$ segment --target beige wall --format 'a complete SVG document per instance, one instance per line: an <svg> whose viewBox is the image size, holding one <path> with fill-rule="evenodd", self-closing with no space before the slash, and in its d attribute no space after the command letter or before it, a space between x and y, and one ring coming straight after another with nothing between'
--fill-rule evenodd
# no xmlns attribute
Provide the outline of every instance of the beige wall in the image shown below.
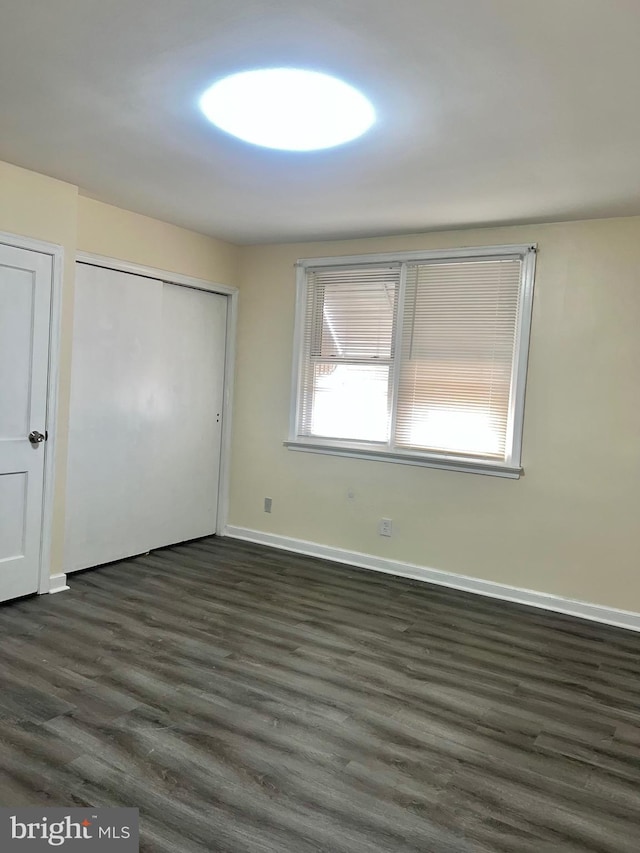
<svg viewBox="0 0 640 853"><path fill-rule="evenodd" d="M61 348L59 376L54 511L51 574L64 571L63 547L70 379L75 257L77 249L230 285L236 284L238 249L230 244L159 221L79 196L77 187L4 163L0 161L0 230L61 245L64 250L64 273L62 303Z"/></svg>
<svg viewBox="0 0 640 853"><path fill-rule="evenodd" d="M637 326L640 313L640 218L633 218L327 243L249 247L242 251L240 275L241 290L232 469L231 524L615 607L640 611L640 574L637 570L640 466L640 333ZM523 462L526 474L518 482L487 476L287 451L282 445L288 429L295 285L293 263L299 257L379 251L424 249L536 241L539 246L526 407ZM386 540L377 535L377 520L383 516L393 518L394 536ZM263 513L263 497L273 497L272 515ZM347 501L347 489L355 490L356 501Z"/></svg>
<svg viewBox="0 0 640 853"><path fill-rule="evenodd" d="M183 229L176 226L80 196L78 222L78 250L128 261L227 285L233 285L237 277L238 247L229 243Z"/></svg>

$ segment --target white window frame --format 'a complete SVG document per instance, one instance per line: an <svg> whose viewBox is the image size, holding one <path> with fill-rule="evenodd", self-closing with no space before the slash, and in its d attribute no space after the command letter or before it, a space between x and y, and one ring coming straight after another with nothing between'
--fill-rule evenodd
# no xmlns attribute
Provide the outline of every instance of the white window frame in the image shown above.
<svg viewBox="0 0 640 853"><path fill-rule="evenodd" d="M300 259L296 264L296 301L289 438L283 444L291 450L431 467L517 479L522 475L521 457L527 368L531 325L537 244L521 244L393 253L385 253ZM299 404L304 363L304 328L308 282L307 269L323 267L382 265L393 263L402 265L398 299L403 303L407 264L440 260L506 258L518 257L522 260L520 289L520 308L516 336L506 442L507 452L504 462L469 458L452 454L402 450L376 447L371 442L299 436ZM395 418L400 359L396 358L394 369L392 396L392 437ZM400 342L402 333L402 311L398 311L394 340Z"/></svg>

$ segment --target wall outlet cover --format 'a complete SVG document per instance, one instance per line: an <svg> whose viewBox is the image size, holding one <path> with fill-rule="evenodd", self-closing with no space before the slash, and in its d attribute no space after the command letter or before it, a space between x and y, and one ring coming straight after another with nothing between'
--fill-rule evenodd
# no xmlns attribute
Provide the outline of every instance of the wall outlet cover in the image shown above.
<svg viewBox="0 0 640 853"><path fill-rule="evenodd" d="M392 537L392 520L388 518L382 518L379 523L378 528L379 535L388 537Z"/></svg>

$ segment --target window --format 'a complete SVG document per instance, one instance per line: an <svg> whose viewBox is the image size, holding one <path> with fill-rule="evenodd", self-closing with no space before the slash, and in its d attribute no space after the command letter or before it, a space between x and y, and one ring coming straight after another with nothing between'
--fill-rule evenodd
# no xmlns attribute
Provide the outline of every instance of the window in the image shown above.
<svg viewBox="0 0 640 853"><path fill-rule="evenodd" d="M298 263L298 296L291 434L286 445L292 449L357 456L518 477L521 472L520 451L528 342L535 259L535 246L505 246L449 251L306 260Z"/></svg>

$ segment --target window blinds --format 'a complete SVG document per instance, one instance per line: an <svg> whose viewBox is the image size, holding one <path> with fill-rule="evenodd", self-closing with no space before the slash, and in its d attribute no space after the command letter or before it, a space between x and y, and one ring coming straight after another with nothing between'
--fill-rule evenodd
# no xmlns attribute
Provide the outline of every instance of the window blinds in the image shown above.
<svg viewBox="0 0 640 853"><path fill-rule="evenodd" d="M522 254L487 257L439 259L357 267L330 266L306 269L306 296L298 402L298 435L340 441L381 443L391 452L462 456L504 462L511 448L512 393L522 285Z"/></svg>
<svg viewBox="0 0 640 853"><path fill-rule="evenodd" d="M390 359L392 355L395 313L399 268L382 268L374 267L367 269L327 269L310 271L308 279L311 298L310 308L313 314L311 350L311 356L332 359Z"/></svg>
<svg viewBox="0 0 640 853"><path fill-rule="evenodd" d="M303 350L305 354L300 393L299 433L306 436L317 435L342 439L387 442L389 419L389 385L394 346L400 264L392 266L357 268L324 268L308 270L305 331Z"/></svg>
<svg viewBox="0 0 640 853"><path fill-rule="evenodd" d="M498 259L408 264L403 317L400 376L397 394L396 446L407 448L426 448L438 452L476 455L504 459L507 440L512 374L518 317L521 274L521 258Z"/></svg>

